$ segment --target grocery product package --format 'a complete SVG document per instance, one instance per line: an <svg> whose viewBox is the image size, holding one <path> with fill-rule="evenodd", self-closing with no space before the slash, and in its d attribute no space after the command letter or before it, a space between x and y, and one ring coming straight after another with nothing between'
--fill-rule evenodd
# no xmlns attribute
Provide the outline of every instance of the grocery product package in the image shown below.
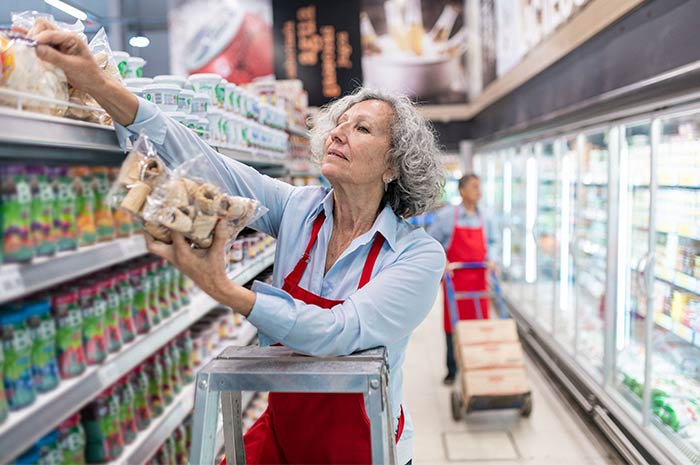
<svg viewBox="0 0 700 465"><path fill-rule="evenodd" d="M157 240L168 243L172 242L171 231L183 233L198 248L209 248L213 242L214 230L219 220L230 223L230 241L234 240L244 227L260 218L268 210L253 199L230 195L212 161L204 154L193 157L169 169L160 158L148 137L142 134L123 163L116 181L109 196L113 207L125 210L143 221L145 230Z"/></svg>
<svg viewBox="0 0 700 465"><path fill-rule="evenodd" d="M0 87L8 90L35 95L53 100L53 102L34 100L30 98L22 98L22 107L31 111L59 116L63 116L68 108L59 102L68 101L69 97L67 78L62 70L52 65L42 61L36 56L36 44L30 39L21 34L7 30L0 30ZM13 107L17 107L18 97L13 95L0 94L0 105Z"/></svg>
<svg viewBox="0 0 700 465"><path fill-rule="evenodd" d="M94 108L98 111L92 111L84 109L69 107L66 113L66 116L77 119L108 125L112 125L112 120L110 116L104 112L96 101L89 95L83 91L75 88L70 87L70 102L80 105ZM97 64L110 79L121 83L122 79L105 32L104 28L101 28L89 43L90 50Z"/></svg>

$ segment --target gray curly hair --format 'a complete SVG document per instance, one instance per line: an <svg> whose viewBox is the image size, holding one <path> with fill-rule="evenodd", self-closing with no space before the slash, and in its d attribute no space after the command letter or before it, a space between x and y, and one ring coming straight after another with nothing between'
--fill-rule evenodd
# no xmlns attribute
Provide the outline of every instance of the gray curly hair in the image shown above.
<svg viewBox="0 0 700 465"><path fill-rule="evenodd" d="M365 100L379 100L387 103L393 108L394 117L391 129L390 164L397 176L388 186L384 199L392 208L397 216L407 218L422 214L432 209L440 200L444 184L443 170L439 159L440 153L432 127L418 112L409 98L380 90L360 87L351 94L334 101L323 107L313 120L313 126L311 130L311 149L315 161L320 164L324 156L324 146L328 136L336 125L339 118L352 106Z"/></svg>

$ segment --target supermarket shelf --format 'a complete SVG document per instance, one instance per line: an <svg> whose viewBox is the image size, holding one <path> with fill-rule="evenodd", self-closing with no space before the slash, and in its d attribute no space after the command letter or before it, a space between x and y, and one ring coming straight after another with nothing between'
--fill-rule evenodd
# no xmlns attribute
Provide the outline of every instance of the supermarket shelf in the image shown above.
<svg viewBox="0 0 700 465"><path fill-rule="evenodd" d="M138 337L131 343L124 346L121 351L108 357L100 366L89 367L82 375L71 380L63 380L56 389L40 396L30 407L11 413L4 424L0 426L0 450L4 452L0 458L0 464L6 463L23 452L28 447L54 428L74 412L89 402L105 389L202 317L218 304L214 299L201 292L192 296L190 305L182 309L149 333ZM232 279L240 284L245 284L270 265L274 259L274 247L271 247L262 255L244 267L231 274ZM240 334L236 336L236 341L250 341L255 337L256 329L246 321Z"/></svg>
<svg viewBox="0 0 700 465"><path fill-rule="evenodd" d="M656 187L659 189L683 189L696 190L700 190L700 185L680 184L663 184ZM649 185L634 185L633 188L635 189L644 190L649 189Z"/></svg>
<svg viewBox="0 0 700 465"><path fill-rule="evenodd" d="M142 235L135 235L131 237L79 248L78 250L62 252L52 257L39 258L28 264L12 264L0 265L0 304L58 284L143 255L147 253L145 241Z"/></svg>
<svg viewBox="0 0 700 465"><path fill-rule="evenodd" d="M693 240L700 241L700 227L689 225L678 225L672 229L661 226L657 227L656 232L658 233L671 234L675 234L680 237L687 238ZM645 232L649 231L648 225L634 225L634 228Z"/></svg>
<svg viewBox="0 0 700 465"><path fill-rule="evenodd" d="M110 127L64 118L4 108L0 108L0 159L13 160L24 163L28 161L52 161L64 163L77 162L89 164L117 165L123 161L124 155L118 144L114 129Z"/></svg>
<svg viewBox="0 0 700 465"><path fill-rule="evenodd" d="M657 266L656 269L656 279L666 282L679 288L697 295L700 295L700 279L694 277L677 271Z"/></svg>
<svg viewBox="0 0 700 465"><path fill-rule="evenodd" d="M139 433L135 442L128 446L117 460L111 463L118 464L145 464L149 459L184 420L194 407L194 383L190 383L178 394L162 415L152 422L148 429ZM251 344L255 337L258 330L244 319L243 324L245 336L239 337L233 345L245 346ZM214 350L208 359L203 362L199 368L204 366L218 355L227 346L226 342L222 342ZM243 395L243 405L247 406L255 395L252 391ZM223 427L220 432L223 445Z"/></svg>
<svg viewBox="0 0 700 465"><path fill-rule="evenodd" d="M309 132L307 128L300 126L297 125L287 126L287 130L290 134L302 137L304 137L308 138L309 136Z"/></svg>
<svg viewBox="0 0 700 465"><path fill-rule="evenodd" d="M700 341L695 336L695 331L691 328L678 321L673 320L669 315L661 313L655 313L655 321L657 325L676 335L690 344L700 347Z"/></svg>

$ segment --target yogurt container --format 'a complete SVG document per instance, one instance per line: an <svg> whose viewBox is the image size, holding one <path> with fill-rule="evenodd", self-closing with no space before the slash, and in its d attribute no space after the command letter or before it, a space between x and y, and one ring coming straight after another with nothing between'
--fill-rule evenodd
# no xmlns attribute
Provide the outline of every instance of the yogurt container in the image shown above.
<svg viewBox="0 0 700 465"><path fill-rule="evenodd" d="M209 96L212 102L218 102L217 93L217 86L220 86L222 78L220 75L212 73L203 73L201 74L192 74L188 78L194 89L195 93L203 93Z"/></svg>
<svg viewBox="0 0 700 465"><path fill-rule="evenodd" d="M219 108L224 109L226 102L226 87L228 83L225 79L222 78L215 88L216 100L216 104Z"/></svg>
<svg viewBox="0 0 700 465"><path fill-rule="evenodd" d="M178 111L180 111L188 114L192 112L192 105L195 94L192 90L182 89L178 96Z"/></svg>
<svg viewBox="0 0 700 465"><path fill-rule="evenodd" d="M192 106L191 113L201 116L206 115L207 112L212 103L212 99L208 94L195 92L194 96L192 100Z"/></svg>
<svg viewBox="0 0 700 465"><path fill-rule="evenodd" d="M126 87L126 89L138 97L143 97L143 88L135 87Z"/></svg>
<svg viewBox="0 0 700 465"><path fill-rule="evenodd" d="M153 83L153 79L149 78L144 78L138 77L140 78L127 78L124 82L126 87L135 87L142 88L148 85L154 84Z"/></svg>
<svg viewBox="0 0 700 465"><path fill-rule="evenodd" d="M209 134L208 140L212 143L219 144L225 140L225 136L222 137L221 125L221 121L224 117L224 111L218 108L210 108L208 113L206 115L206 119L208 120Z"/></svg>
<svg viewBox="0 0 700 465"><path fill-rule="evenodd" d="M225 86L225 95L224 110L234 112L235 103L235 99L238 87L234 84L229 82Z"/></svg>
<svg viewBox="0 0 700 465"><path fill-rule="evenodd" d="M196 130L197 125L199 121L199 116L192 114L185 116L185 125L189 128L193 130Z"/></svg>
<svg viewBox="0 0 700 465"><path fill-rule="evenodd" d="M112 51L113 56L117 67L122 78L127 78L128 60L130 56L127 52L121 51Z"/></svg>
<svg viewBox="0 0 700 465"><path fill-rule="evenodd" d="M186 119L188 115L184 112L178 111L174 111L176 112L166 112L165 114L174 120L181 124L186 125Z"/></svg>
<svg viewBox="0 0 700 465"><path fill-rule="evenodd" d="M187 79L181 76L175 75L158 75L153 78L153 83L164 84L170 84L177 85L180 89L184 89L187 82Z"/></svg>
<svg viewBox="0 0 700 465"><path fill-rule="evenodd" d="M164 112L172 112L178 110L178 97L180 90L176 85L168 84L153 84L143 88L143 96L146 100L154 103L160 107Z"/></svg>
<svg viewBox="0 0 700 465"><path fill-rule="evenodd" d="M143 68L146 62L143 58L139 57L129 57L127 60L127 69L126 78L138 78L142 77Z"/></svg>
<svg viewBox="0 0 700 465"><path fill-rule="evenodd" d="M210 139L210 124L209 120L205 117L199 117L195 127L195 131L201 138L206 139Z"/></svg>

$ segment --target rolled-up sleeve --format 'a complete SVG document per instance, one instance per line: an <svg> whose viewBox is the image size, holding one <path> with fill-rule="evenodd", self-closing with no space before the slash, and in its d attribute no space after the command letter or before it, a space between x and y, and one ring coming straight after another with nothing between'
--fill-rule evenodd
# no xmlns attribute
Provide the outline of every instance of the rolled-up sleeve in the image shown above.
<svg viewBox="0 0 700 465"><path fill-rule="evenodd" d="M279 342L298 352L318 356L348 355L358 350L389 345L406 337L423 321L433 305L445 264L445 254L436 242L426 237L406 248L395 262L382 269L367 285L350 295L345 302L329 310L294 299L287 292L258 282L252 288L257 294L256 302L248 318L270 342Z"/></svg>
<svg viewBox="0 0 700 465"><path fill-rule="evenodd" d="M209 181L213 181L234 195L256 199L270 211L250 226L277 238L284 209L295 187L288 184L261 174L253 168L223 156L211 147L191 130L164 114L156 105L139 97L139 106L134 122L127 127L114 123L121 148L127 150L128 142L141 134L146 134L154 144L159 154L170 167L180 167L187 162L193 160L198 156L202 156L205 163L196 162L191 164L193 170Z"/></svg>

